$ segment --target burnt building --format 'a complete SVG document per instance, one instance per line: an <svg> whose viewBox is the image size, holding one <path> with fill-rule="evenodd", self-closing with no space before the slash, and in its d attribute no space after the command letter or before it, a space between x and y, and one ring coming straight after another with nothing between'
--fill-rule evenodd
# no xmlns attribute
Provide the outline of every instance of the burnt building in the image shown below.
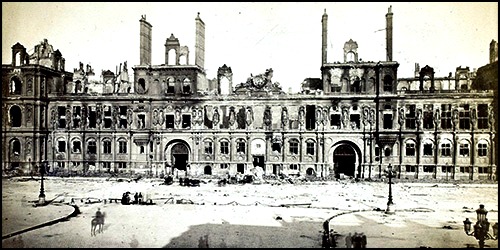
<svg viewBox="0 0 500 250"><path fill-rule="evenodd" d="M475 89L475 85L490 86L483 83L474 83L480 73L465 67L457 67L456 72L445 77L435 76L432 66L419 67L416 63L414 76L405 78L398 76L399 63L392 57L393 15L390 7L386 16L386 57L384 61L362 61L358 54L358 43L350 39L343 47L343 57L334 62L327 61L328 16L326 10L322 17L322 47L321 78L308 78L303 81L301 94L286 94L278 82L273 81L273 68L266 69L242 82L234 85L231 66L221 65L215 79L208 79L204 68L205 54L205 24L198 14L195 19L195 63L189 62L189 48L172 34L165 40L165 64L151 65L152 26L143 15L140 20L140 64L132 67L133 80L126 61L114 71L105 70L98 79L91 66L81 64L70 73L64 70L64 58L45 40L35 47L34 55L27 55L24 47L18 43L12 47L13 59L12 64L2 65L3 145L2 163L4 172L13 171L30 172L43 161L48 160L51 174L80 174L113 172L146 174L157 176L182 172L193 176L247 173L260 165L266 175L284 174L327 178L331 177L380 178L391 163L400 178L417 179L496 179L495 139L496 134L494 106L496 102L494 91L486 87ZM492 73L480 74L488 79Z"/></svg>

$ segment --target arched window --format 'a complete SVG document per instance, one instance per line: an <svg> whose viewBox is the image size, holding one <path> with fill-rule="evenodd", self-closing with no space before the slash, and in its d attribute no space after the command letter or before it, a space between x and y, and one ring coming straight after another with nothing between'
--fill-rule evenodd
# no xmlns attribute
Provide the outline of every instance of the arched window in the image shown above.
<svg viewBox="0 0 500 250"><path fill-rule="evenodd" d="M246 141L243 139L237 139L236 142L236 149L237 153L244 154L246 151Z"/></svg>
<svg viewBox="0 0 500 250"><path fill-rule="evenodd" d="M188 94L191 92L191 82L189 78L185 78L183 82L183 93Z"/></svg>
<svg viewBox="0 0 500 250"><path fill-rule="evenodd" d="M112 149L111 140L109 138L105 138L104 140L103 138L102 144L102 148L103 154L110 154L112 153Z"/></svg>
<svg viewBox="0 0 500 250"><path fill-rule="evenodd" d="M408 140L405 145L405 155L408 156L415 156L415 142L412 140Z"/></svg>
<svg viewBox="0 0 500 250"><path fill-rule="evenodd" d="M470 151L469 147L469 142L465 140L463 140L460 142L459 151L459 155L462 157L469 157Z"/></svg>
<svg viewBox="0 0 500 250"><path fill-rule="evenodd" d="M19 106L15 105L11 107L9 112L10 116L10 122L12 127L21 127L22 121L22 114L21 109Z"/></svg>
<svg viewBox="0 0 500 250"><path fill-rule="evenodd" d="M478 144L477 150L479 158L480 157L484 157L488 155L488 144L485 140L481 140Z"/></svg>
<svg viewBox="0 0 500 250"><path fill-rule="evenodd" d="M146 84L145 79L141 78L138 81L138 92L140 93L144 93L146 90Z"/></svg>
<svg viewBox="0 0 500 250"><path fill-rule="evenodd" d="M433 156L434 147L434 143L432 141L428 140L423 143L423 156Z"/></svg>
<svg viewBox="0 0 500 250"><path fill-rule="evenodd" d="M173 77L169 77L167 80L167 90L166 88L167 94L174 94L175 92L175 79Z"/></svg>
<svg viewBox="0 0 500 250"><path fill-rule="evenodd" d="M118 140L118 153L121 154L126 154L127 152L127 143L126 139L122 138Z"/></svg>
<svg viewBox="0 0 500 250"><path fill-rule="evenodd" d="M96 142L94 138L92 138L87 140L87 153L90 154L96 154L97 149L96 144Z"/></svg>
<svg viewBox="0 0 500 250"><path fill-rule="evenodd" d="M311 155L315 155L315 148L316 146L315 141L310 139L306 141L306 154Z"/></svg>
<svg viewBox="0 0 500 250"><path fill-rule="evenodd" d="M452 152L451 151L451 142L447 140L445 140L445 141L441 143L441 156L448 157L450 157Z"/></svg>
<svg viewBox="0 0 500 250"><path fill-rule="evenodd" d="M18 156L21 154L21 145L20 141L16 138L14 138L11 142L11 151L13 155Z"/></svg>
<svg viewBox="0 0 500 250"><path fill-rule="evenodd" d="M220 153L223 154L229 154L229 141L225 140L221 140L220 143Z"/></svg>
<svg viewBox="0 0 500 250"><path fill-rule="evenodd" d="M74 139L72 142L72 153L81 153L81 141L78 139Z"/></svg>
<svg viewBox="0 0 500 250"><path fill-rule="evenodd" d="M212 155L213 153L213 142L210 140L205 140L204 143L204 150L205 154L207 154Z"/></svg>
<svg viewBox="0 0 500 250"><path fill-rule="evenodd" d="M292 154L298 154L299 150L299 141L296 139L290 139L289 144L289 153Z"/></svg>
<svg viewBox="0 0 500 250"><path fill-rule="evenodd" d="M10 93L13 94L20 95L22 91L22 84L20 79L16 76L15 76L11 79L10 88Z"/></svg>
<svg viewBox="0 0 500 250"><path fill-rule="evenodd" d="M392 152L391 153L391 148L389 147L385 147L384 151L384 155L387 157L391 156Z"/></svg>
<svg viewBox="0 0 500 250"><path fill-rule="evenodd" d="M212 168L209 166L205 166L204 169L204 174L207 175L212 175Z"/></svg>

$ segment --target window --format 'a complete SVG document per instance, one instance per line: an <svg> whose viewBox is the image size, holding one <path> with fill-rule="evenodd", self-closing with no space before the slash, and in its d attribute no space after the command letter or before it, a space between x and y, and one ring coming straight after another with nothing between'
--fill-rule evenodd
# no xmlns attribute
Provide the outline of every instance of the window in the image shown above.
<svg viewBox="0 0 500 250"><path fill-rule="evenodd" d="M416 105L406 105L406 111L407 109L405 124L406 129L416 129Z"/></svg>
<svg viewBox="0 0 500 250"><path fill-rule="evenodd" d="M127 167L126 162L118 162L117 165L119 169L125 169Z"/></svg>
<svg viewBox="0 0 500 250"><path fill-rule="evenodd" d="M451 156L451 144L449 143L445 143L441 144L441 156L445 156L447 157Z"/></svg>
<svg viewBox="0 0 500 250"><path fill-rule="evenodd" d="M229 168L229 164L225 163L221 163L223 164L220 164L220 168L223 169L228 169Z"/></svg>
<svg viewBox="0 0 500 250"><path fill-rule="evenodd" d="M468 157L469 155L469 144L467 143L461 143L460 146L459 151L459 155L464 157Z"/></svg>
<svg viewBox="0 0 500 250"><path fill-rule="evenodd" d="M392 129L393 127L393 123L392 114L384 114L384 119L383 123L384 129Z"/></svg>
<svg viewBox="0 0 500 250"><path fill-rule="evenodd" d="M174 115L166 115L166 128L169 129L167 128L172 128L173 130L174 126Z"/></svg>
<svg viewBox="0 0 500 250"><path fill-rule="evenodd" d="M10 89L10 93L13 94L20 95L21 93L22 84L20 79L17 77L13 77L11 80ZM17 53L16 55L18 55Z"/></svg>
<svg viewBox="0 0 500 250"><path fill-rule="evenodd" d="M14 155L18 155L19 156L21 152L21 144L19 140L18 139L14 139L12 142L12 152Z"/></svg>
<svg viewBox="0 0 500 250"><path fill-rule="evenodd" d="M306 154L311 155L315 155L315 143L311 141L310 141L306 143Z"/></svg>
<svg viewBox="0 0 500 250"><path fill-rule="evenodd" d="M351 128L355 129L359 129L360 127L360 115L358 114L352 114L351 116L350 114Z"/></svg>
<svg viewBox="0 0 500 250"><path fill-rule="evenodd" d="M444 129L451 129L452 127L452 118L451 105L449 104L442 104L441 107L442 111L441 112L441 128Z"/></svg>
<svg viewBox="0 0 500 250"><path fill-rule="evenodd" d="M432 104L424 104L423 121L423 128L426 129L433 129L434 127L434 108Z"/></svg>
<svg viewBox="0 0 500 250"><path fill-rule="evenodd" d="M81 125L81 107L79 106L74 106L73 109L73 128L79 128Z"/></svg>
<svg viewBox="0 0 500 250"><path fill-rule="evenodd" d="M460 173L470 173L470 167L460 167L459 169Z"/></svg>
<svg viewBox="0 0 500 250"><path fill-rule="evenodd" d="M127 128L127 106L119 106L119 128Z"/></svg>
<svg viewBox="0 0 500 250"><path fill-rule="evenodd" d="M290 139L289 146L289 150L290 154L298 154L299 150L299 144L298 140L294 139L292 139L291 141Z"/></svg>
<svg viewBox="0 0 500 250"><path fill-rule="evenodd" d="M102 165L103 169L106 169L108 172L111 168L111 162L103 162Z"/></svg>
<svg viewBox="0 0 500 250"><path fill-rule="evenodd" d="M96 144L95 140L89 140L88 142L87 149L87 153L90 154L96 154Z"/></svg>
<svg viewBox="0 0 500 250"><path fill-rule="evenodd" d="M76 140L74 142L73 140L72 151L74 153L81 153L81 142Z"/></svg>
<svg viewBox="0 0 500 250"><path fill-rule="evenodd" d="M484 174L489 173L488 169L490 168L487 167L478 167L478 173L486 173Z"/></svg>
<svg viewBox="0 0 500 250"><path fill-rule="evenodd" d="M406 145L406 156L415 156L415 143L413 142L407 142Z"/></svg>
<svg viewBox="0 0 500 250"><path fill-rule="evenodd" d="M306 108L306 128L307 130L311 130L315 129L316 118L315 109L316 111L316 106L314 105L307 105Z"/></svg>
<svg viewBox="0 0 500 250"><path fill-rule="evenodd" d="M384 150L384 153L386 157L392 156L391 155L391 149L388 147L387 146Z"/></svg>
<svg viewBox="0 0 500 250"><path fill-rule="evenodd" d="M182 115L182 128L190 128L191 126L191 115L184 115L186 114Z"/></svg>
<svg viewBox="0 0 500 250"><path fill-rule="evenodd" d="M221 145L220 152L222 154L229 154L229 142L227 141L223 141L221 142L220 143L220 147Z"/></svg>
<svg viewBox="0 0 500 250"><path fill-rule="evenodd" d="M139 148L139 153L141 154L145 154L145 146L141 145Z"/></svg>
<svg viewBox="0 0 500 250"><path fill-rule="evenodd" d="M337 128L340 128L341 124L341 118L340 114L332 114L331 117L330 121L330 125Z"/></svg>
<svg viewBox="0 0 500 250"><path fill-rule="evenodd" d="M480 104L478 105L477 114L477 123L478 129L488 129L489 126L488 121L488 105L486 104Z"/></svg>
<svg viewBox="0 0 500 250"><path fill-rule="evenodd" d="M442 172L445 173L449 173L453 172L453 167L451 166L442 166L441 169Z"/></svg>
<svg viewBox="0 0 500 250"><path fill-rule="evenodd" d="M119 141L119 153L123 154L126 153L127 153L127 142L123 140L121 141Z"/></svg>
<svg viewBox="0 0 500 250"><path fill-rule="evenodd" d="M281 153L281 143L279 142L273 142L272 145L272 151L274 152Z"/></svg>
<svg viewBox="0 0 500 250"><path fill-rule="evenodd" d="M244 154L246 151L246 144L244 140L240 139L237 142L237 153L241 153Z"/></svg>
<svg viewBox="0 0 500 250"><path fill-rule="evenodd" d="M94 106L90 106L89 109L88 119L89 125L88 123L89 128L96 128L96 124L97 116L96 107Z"/></svg>
<svg viewBox="0 0 500 250"><path fill-rule="evenodd" d="M111 154L111 142L110 140L107 140L103 141L103 154Z"/></svg>
<svg viewBox="0 0 500 250"><path fill-rule="evenodd" d="M487 147L488 147L486 143L479 143L478 146L478 156L483 157L483 156L487 156Z"/></svg>
<svg viewBox="0 0 500 250"><path fill-rule="evenodd" d="M423 155L426 156L432 156L433 154L433 145L430 143L425 143L424 146L423 151Z"/></svg>
<svg viewBox="0 0 500 250"><path fill-rule="evenodd" d="M66 142L64 141L58 141L58 152L62 152L60 153L66 152Z"/></svg>
<svg viewBox="0 0 500 250"><path fill-rule="evenodd" d="M434 173L435 167L436 166L423 166L423 172L428 173Z"/></svg>
<svg viewBox="0 0 500 250"><path fill-rule="evenodd" d="M417 167L413 165L407 165L405 166L406 172L416 172Z"/></svg>
<svg viewBox="0 0 500 250"><path fill-rule="evenodd" d="M190 82L189 78L185 78L187 79L184 79L183 84L183 93L185 94L189 94L191 90L190 85L191 87L191 80Z"/></svg>
<svg viewBox="0 0 500 250"><path fill-rule="evenodd" d="M390 92L392 91L393 87L393 82L392 84L393 80L392 77L387 75L387 76L384 77L383 90L383 91Z"/></svg>
<svg viewBox="0 0 500 250"><path fill-rule="evenodd" d="M299 168L298 164L291 164L289 167L290 170L299 170Z"/></svg>
<svg viewBox="0 0 500 250"><path fill-rule="evenodd" d="M104 108L104 128L111 128L112 126L112 107L109 105L105 105Z"/></svg>
<svg viewBox="0 0 500 250"><path fill-rule="evenodd" d="M470 129L470 114L469 105L467 104L463 105L461 105L461 109L459 112L459 129L466 129L466 130Z"/></svg>
<svg viewBox="0 0 500 250"><path fill-rule="evenodd" d="M213 145L211 141L206 141L205 140L204 145L205 154L211 154L209 155L213 154Z"/></svg>
<svg viewBox="0 0 500 250"><path fill-rule="evenodd" d="M138 122L138 128L145 128L145 115L143 114L139 114L138 116L137 114Z"/></svg>
<svg viewBox="0 0 500 250"><path fill-rule="evenodd" d="M21 110L19 106L12 106L9 112L10 112L10 118L11 126L14 127L20 127L22 123L22 114Z"/></svg>
<svg viewBox="0 0 500 250"><path fill-rule="evenodd" d="M167 79L167 94L174 94L175 92L175 83L174 79L170 77L170 78Z"/></svg>
<svg viewBox="0 0 500 250"><path fill-rule="evenodd" d="M58 109L58 116L59 128L65 128L66 126L66 107L62 106L59 106Z"/></svg>

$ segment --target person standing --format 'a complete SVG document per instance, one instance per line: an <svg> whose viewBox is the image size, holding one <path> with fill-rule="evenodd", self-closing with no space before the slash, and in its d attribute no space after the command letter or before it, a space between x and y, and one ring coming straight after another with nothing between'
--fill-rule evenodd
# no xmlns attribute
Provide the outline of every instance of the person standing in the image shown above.
<svg viewBox="0 0 500 250"><path fill-rule="evenodd" d="M345 238L345 242L346 248L351 248L352 246L352 238L351 238L352 236L350 232Z"/></svg>

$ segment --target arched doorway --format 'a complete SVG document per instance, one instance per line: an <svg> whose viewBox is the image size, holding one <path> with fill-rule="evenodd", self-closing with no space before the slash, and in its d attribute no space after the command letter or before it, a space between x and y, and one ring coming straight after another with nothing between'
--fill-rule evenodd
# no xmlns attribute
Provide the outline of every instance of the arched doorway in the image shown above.
<svg viewBox="0 0 500 250"><path fill-rule="evenodd" d="M187 168L187 164L189 159L189 150L187 146L183 143L177 143L172 147L171 152L171 159L173 166L173 168L176 168L180 170L184 170L184 172Z"/></svg>
<svg viewBox="0 0 500 250"><path fill-rule="evenodd" d="M347 144L340 144L335 150L333 154L334 169L336 178L339 178L341 173L342 175L356 177L356 152L352 146Z"/></svg>
<svg viewBox="0 0 500 250"><path fill-rule="evenodd" d="M212 168L209 166L205 166L204 170L204 174L207 175L212 175Z"/></svg>

